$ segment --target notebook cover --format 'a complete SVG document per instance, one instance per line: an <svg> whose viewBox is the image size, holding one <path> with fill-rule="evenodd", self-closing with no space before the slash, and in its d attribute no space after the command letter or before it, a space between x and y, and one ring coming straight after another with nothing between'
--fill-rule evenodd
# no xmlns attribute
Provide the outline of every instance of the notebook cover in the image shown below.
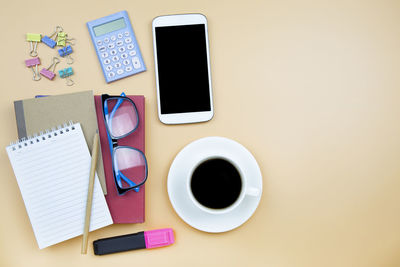
<svg viewBox="0 0 400 267"><path fill-rule="evenodd" d="M93 140L95 133L98 128L92 90L83 92L43 97L14 101L14 107L18 132L18 139L25 138L36 133L40 133L44 129L48 129L71 121L76 122L80 122L89 151L92 151ZM102 155L99 155L96 170L104 194L107 194L103 164Z"/></svg>
<svg viewBox="0 0 400 267"><path fill-rule="evenodd" d="M101 99L101 96L95 96L95 104L97 115L101 147L103 157L104 171L106 180L107 192L106 200L114 223L118 224L127 223L143 223L145 220L145 185L141 186L139 192L132 190L121 196L118 195L113 175L111 157L107 136L103 115ZM145 153L145 100L144 96L126 96L129 98L135 103L139 114L139 125L136 131L127 137L118 140L118 145L125 145L134 147Z"/></svg>

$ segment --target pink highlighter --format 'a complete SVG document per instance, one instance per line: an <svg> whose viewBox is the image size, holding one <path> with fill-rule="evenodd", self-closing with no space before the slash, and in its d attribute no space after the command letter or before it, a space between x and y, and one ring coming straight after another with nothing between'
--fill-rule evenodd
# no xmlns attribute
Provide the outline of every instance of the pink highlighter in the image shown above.
<svg viewBox="0 0 400 267"><path fill-rule="evenodd" d="M165 229L160 229L135 233L126 235L118 236L107 238L97 240L93 242L94 254L97 255L102 255L132 250L141 249L146 249L153 248L162 247L170 245L174 243L174 236L172 228L163 228Z"/></svg>

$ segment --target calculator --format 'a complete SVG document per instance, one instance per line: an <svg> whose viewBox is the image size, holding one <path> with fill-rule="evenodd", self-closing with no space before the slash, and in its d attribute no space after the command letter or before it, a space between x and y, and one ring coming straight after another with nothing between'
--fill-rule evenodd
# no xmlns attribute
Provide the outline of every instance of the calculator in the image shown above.
<svg viewBox="0 0 400 267"><path fill-rule="evenodd" d="M86 23L90 34L107 83L145 71L146 69L130 20L126 11L122 11L117 13L88 22Z"/></svg>

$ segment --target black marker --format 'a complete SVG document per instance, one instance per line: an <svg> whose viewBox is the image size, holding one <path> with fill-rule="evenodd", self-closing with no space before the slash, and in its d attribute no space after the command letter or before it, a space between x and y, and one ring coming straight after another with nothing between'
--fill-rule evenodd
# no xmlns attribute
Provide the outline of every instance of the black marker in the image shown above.
<svg viewBox="0 0 400 267"><path fill-rule="evenodd" d="M145 249L161 247L169 245L174 243L174 236L172 228L165 228L163 229L154 230L148 231L144 231L132 234L124 235L101 239L97 240L93 242L94 254L97 255L102 255L132 250L141 249Z"/></svg>

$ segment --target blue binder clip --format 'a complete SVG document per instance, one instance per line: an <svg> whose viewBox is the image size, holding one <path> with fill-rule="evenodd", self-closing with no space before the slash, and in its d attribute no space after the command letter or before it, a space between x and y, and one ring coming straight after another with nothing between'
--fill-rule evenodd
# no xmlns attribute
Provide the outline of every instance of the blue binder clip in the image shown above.
<svg viewBox="0 0 400 267"><path fill-rule="evenodd" d="M51 34L49 36L45 35L42 39L43 44L44 43L51 48L54 48L56 46L57 42L55 40L51 39L54 35L58 34L58 33L63 31L63 28L60 26L56 26L55 31Z"/></svg>
<svg viewBox="0 0 400 267"><path fill-rule="evenodd" d="M66 82L67 86L72 86L74 83L70 77L70 76L74 74L73 69L72 71L72 67L67 67L69 68L64 68L63 70L59 70L59 76L62 78L66 78Z"/></svg>
<svg viewBox="0 0 400 267"><path fill-rule="evenodd" d="M69 45L65 47L58 50L58 52L61 57L67 57L67 64L72 64L74 61L72 57L70 55L73 51L71 45Z"/></svg>
<svg viewBox="0 0 400 267"><path fill-rule="evenodd" d="M56 44L56 41L52 40L51 38L46 35L46 37L45 35L42 39L42 42L51 48L54 48Z"/></svg>

